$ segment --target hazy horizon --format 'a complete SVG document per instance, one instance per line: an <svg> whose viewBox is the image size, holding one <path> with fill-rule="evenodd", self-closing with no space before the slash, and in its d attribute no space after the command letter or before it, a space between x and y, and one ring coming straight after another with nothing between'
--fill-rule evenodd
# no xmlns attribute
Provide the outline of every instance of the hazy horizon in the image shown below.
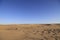
<svg viewBox="0 0 60 40"><path fill-rule="evenodd" d="M60 1L58 0L0 0L0 24L43 24L56 23L60 23Z"/></svg>

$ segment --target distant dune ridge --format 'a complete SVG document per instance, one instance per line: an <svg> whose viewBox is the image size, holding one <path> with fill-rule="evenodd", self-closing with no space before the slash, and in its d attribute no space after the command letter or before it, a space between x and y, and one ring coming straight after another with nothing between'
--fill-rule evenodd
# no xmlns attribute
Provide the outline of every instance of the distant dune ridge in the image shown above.
<svg viewBox="0 0 60 40"><path fill-rule="evenodd" d="M13 25L0 25L0 40L60 40L60 24L15 24Z"/></svg>

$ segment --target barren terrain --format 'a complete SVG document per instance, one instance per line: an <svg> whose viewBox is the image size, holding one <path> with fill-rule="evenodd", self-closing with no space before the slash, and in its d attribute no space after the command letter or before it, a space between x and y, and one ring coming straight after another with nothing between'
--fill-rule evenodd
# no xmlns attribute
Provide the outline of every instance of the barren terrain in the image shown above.
<svg viewBox="0 0 60 40"><path fill-rule="evenodd" d="M60 40L60 24L15 24L13 25L0 25L0 40Z"/></svg>

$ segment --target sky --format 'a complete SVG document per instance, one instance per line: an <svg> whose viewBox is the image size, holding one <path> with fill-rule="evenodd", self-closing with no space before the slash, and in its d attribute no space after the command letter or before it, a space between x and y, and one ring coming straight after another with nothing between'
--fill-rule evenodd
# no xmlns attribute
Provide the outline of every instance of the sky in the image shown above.
<svg viewBox="0 0 60 40"><path fill-rule="evenodd" d="M42 24L49 23L60 23L60 0L0 0L0 24L41 24L44 23Z"/></svg>

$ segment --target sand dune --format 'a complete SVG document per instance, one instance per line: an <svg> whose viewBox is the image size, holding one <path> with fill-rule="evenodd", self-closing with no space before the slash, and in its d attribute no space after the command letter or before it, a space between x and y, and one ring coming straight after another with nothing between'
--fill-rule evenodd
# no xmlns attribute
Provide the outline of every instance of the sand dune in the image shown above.
<svg viewBox="0 0 60 40"><path fill-rule="evenodd" d="M16 25L0 25L0 40L60 40L60 24L18 24Z"/></svg>

